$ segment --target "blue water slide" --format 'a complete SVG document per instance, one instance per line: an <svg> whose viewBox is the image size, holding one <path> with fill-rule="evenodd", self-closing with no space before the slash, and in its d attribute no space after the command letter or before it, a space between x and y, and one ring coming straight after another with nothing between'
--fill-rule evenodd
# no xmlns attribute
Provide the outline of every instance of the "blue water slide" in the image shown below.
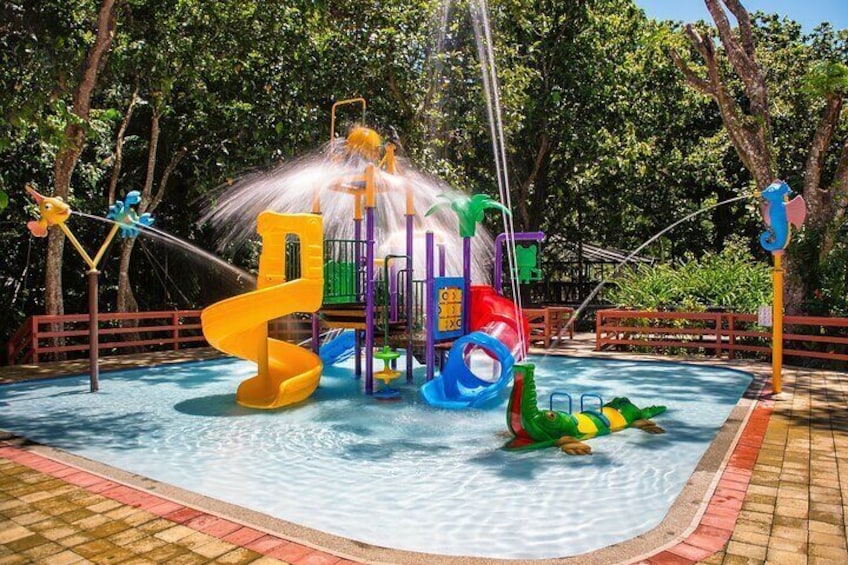
<svg viewBox="0 0 848 565"><path fill-rule="evenodd" d="M344 331L336 337L323 345L319 349L319 356L325 365L332 365L350 358L355 353L355 332L351 331Z"/></svg>
<svg viewBox="0 0 848 565"><path fill-rule="evenodd" d="M440 375L422 386L420 392L428 404L438 407L451 409L484 408L501 402L500 393L510 381L515 360L513 355L502 341L483 331L475 331L456 340L453 344ZM467 365L465 358L466 348L475 346L484 349L498 361L500 367L498 379L492 382L478 378Z"/></svg>

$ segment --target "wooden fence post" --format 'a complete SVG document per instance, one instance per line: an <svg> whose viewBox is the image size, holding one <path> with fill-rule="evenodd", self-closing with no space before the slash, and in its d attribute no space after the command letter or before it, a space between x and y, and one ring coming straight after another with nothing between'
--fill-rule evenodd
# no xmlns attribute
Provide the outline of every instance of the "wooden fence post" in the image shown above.
<svg viewBox="0 0 848 565"><path fill-rule="evenodd" d="M716 313L715 324L715 338L716 342L715 357L718 359L722 357L723 344L722 341L722 329L723 317L722 313Z"/></svg>
<svg viewBox="0 0 848 565"><path fill-rule="evenodd" d="M173 337L173 350L175 351L179 349L179 316L178 311L175 310L172 314L172 321L173 329L172 333Z"/></svg>
<svg viewBox="0 0 848 565"><path fill-rule="evenodd" d="M602 316L602 310L597 310L596 313L596 346L595 350L600 352L601 348L601 330L603 317Z"/></svg>
<svg viewBox="0 0 848 565"><path fill-rule="evenodd" d="M31 316L31 320L32 328L31 326L32 346L33 351L32 356L32 362L34 365L38 365L39 359L39 335L38 337L39 321L38 323L39 316Z"/></svg>
<svg viewBox="0 0 848 565"><path fill-rule="evenodd" d="M728 358L732 360L735 358L735 314L731 313L728 316L728 333L729 337L728 350Z"/></svg>

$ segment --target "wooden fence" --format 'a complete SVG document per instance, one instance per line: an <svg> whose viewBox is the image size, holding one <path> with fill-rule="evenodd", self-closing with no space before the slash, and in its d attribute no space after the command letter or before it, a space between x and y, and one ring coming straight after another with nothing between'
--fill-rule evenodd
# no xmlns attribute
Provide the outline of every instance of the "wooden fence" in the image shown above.
<svg viewBox="0 0 848 565"><path fill-rule="evenodd" d="M187 347L203 346L207 343L201 332L200 310L176 310L128 313L100 313L98 330L100 351L102 355L167 349L176 350ZM29 363L36 364L60 353L72 358L85 357L88 353L89 347L88 314L72 314L58 316L40 315L29 317L7 343L7 362L11 365ZM283 339L298 340L311 338L311 328L308 321L292 316L269 322L269 335Z"/></svg>
<svg viewBox="0 0 848 565"><path fill-rule="evenodd" d="M166 311L126 313L100 313L98 331L101 354L119 353L125 350L177 349L205 344L205 340L201 333L200 310L176 310ZM10 365L26 363L37 364L46 357L62 353L70 357L81 357L89 351L88 334L88 314L71 314L67 315L40 315L29 317L7 343L7 360Z"/></svg>
<svg viewBox="0 0 848 565"><path fill-rule="evenodd" d="M528 321L530 328L530 337L529 341L534 342L541 341L546 349L549 347L553 339L561 339L560 333L562 329L568 322L575 310L570 307L560 307L550 306L542 308L524 308L523 312ZM573 325L571 325L567 331L569 338L573 338Z"/></svg>
<svg viewBox="0 0 848 565"><path fill-rule="evenodd" d="M757 326L757 315L717 312L657 312L608 309L596 312L596 350L612 348L684 349L732 359L740 355L769 357L771 353L771 329ZM836 362L848 362L848 318L793 316L785 316L784 357L810 358Z"/></svg>

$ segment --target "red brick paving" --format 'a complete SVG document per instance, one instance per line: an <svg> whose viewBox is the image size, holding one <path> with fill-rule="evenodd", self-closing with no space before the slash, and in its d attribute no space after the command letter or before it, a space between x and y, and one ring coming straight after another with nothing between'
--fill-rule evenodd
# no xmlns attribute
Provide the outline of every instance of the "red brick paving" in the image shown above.
<svg viewBox="0 0 848 565"><path fill-rule="evenodd" d="M129 506L137 507L173 522L210 535L237 546L244 547L262 555L285 560L297 565L336 565L343 561L340 557L276 537L255 529L159 497L78 469L25 450L0 443L0 457L28 467Z"/></svg>
<svg viewBox="0 0 848 565"><path fill-rule="evenodd" d="M646 563L653 565L669 565L673 564L688 565L706 559L722 549L730 539L743 504L749 481L766 432L772 408L765 403L759 402L751 413L734 450L702 517L700 524L685 540L647 559Z"/></svg>

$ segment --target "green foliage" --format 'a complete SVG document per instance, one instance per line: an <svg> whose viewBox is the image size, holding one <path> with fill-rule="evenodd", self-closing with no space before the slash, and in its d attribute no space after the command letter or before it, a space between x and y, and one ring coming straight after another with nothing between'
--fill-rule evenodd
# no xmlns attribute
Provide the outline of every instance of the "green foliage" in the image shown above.
<svg viewBox="0 0 848 565"><path fill-rule="evenodd" d="M803 78L803 85L807 93L812 96L822 97L833 94L845 94L848 90L848 65L837 61L818 61Z"/></svg>
<svg viewBox="0 0 848 565"><path fill-rule="evenodd" d="M368 99L368 123L381 131L397 128L405 158L457 188L497 194L491 141L468 1L452 1L443 33L439 31L444 1L402 0L391 2L275 0L205 1L129 0L122 3L113 47L92 101L86 148L74 172L71 201L81 212L102 215L116 157L116 138L134 93L139 97L125 135L118 193L142 188L146 175L154 108L161 119L154 185L178 155L167 193L156 214L158 227L210 249L216 235L197 223L197 200L250 170L269 168L321 146L328 140L329 108L334 100L362 95ZM548 0L489 0L516 229L545 231L551 238L545 254L558 255L557 241L590 243L631 250L679 217L747 190L750 179L736 155L713 103L686 87L668 56L669 46L686 49L676 25L652 21L630 0L555 2ZM74 114L69 110L77 73L90 43L100 1L9 0L0 11L0 187L9 197L0 225L0 284L11 291L0 296L0 343L27 315L42 311L44 245L24 237L31 203L21 188L29 182L50 193L54 159ZM820 93L841 91L848 57L848 33L824 26L805 36L795 22L761 14L756 21L757 56L778 88L771 92L779 171L793 187L801 186L806 151L823 105ZM206 265L147 240L151 254L135 252L131 271L141 309L202 306L233 291ZM757 210L738 204L719 208L675 230L661 245L662 257L678 262L692 253L708 265L731 233L753 241L760 229ZM727 289L748 271L741 271L724 282L666 266L646 273L644 299L666 304L686 302L747 308L760 302ZM843 240L821 267L817 311L845 312L847 250ZM85 311L85 286L72 254L65 263L66 312ZM102 308L114 308L115 249L106 257ZM101 241L106 226L75 217L73 228L84 243ZM232 261L244 265L256 262L257 248L248 246L232 252ZM690 277L685 297L665 289L673 277ZM814 254L816 243L801 232L794 244ZM834 175L836 159L828 156L824 178ZM844 142L845 120L834 136L834 145ZM350 124L354 116L342 114L340 127Z"/></svg>
<svg viewBox="0 0 848 565"><path fill-rule="evenodd" d="M770 303L771 284L769 267L766 263L756 261L743 241L737 238L731 238L720 253L708 252L698 259L690 257L685 261L671 264L641 265L623 273L612 281L607 297L618 306L647 310L678 309L689 311L700 311L716 307L743 313L755 312L758 306Z"/></svg>
<svg viewBox="0 0 848 565"><path fill-rule="evenodd" d="M821 267L820 278L821 283L819 287L814 289L812 297L806 309L813 315L848 317L848 238L843 238L837 244Z"/></svg>

